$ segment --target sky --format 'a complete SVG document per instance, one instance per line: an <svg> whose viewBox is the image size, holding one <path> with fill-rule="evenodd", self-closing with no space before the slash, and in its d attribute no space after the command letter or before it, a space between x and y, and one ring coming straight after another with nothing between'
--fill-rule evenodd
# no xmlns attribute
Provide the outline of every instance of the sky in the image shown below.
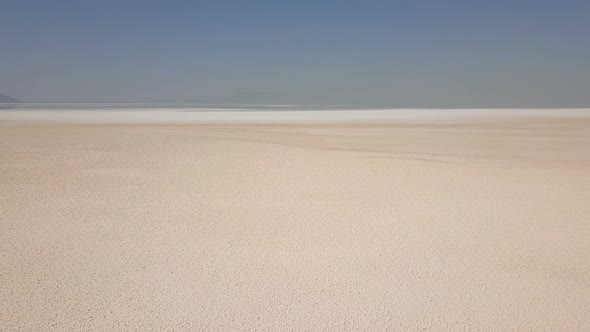
<svg viewBox="0 0 590 332"><path fill-rule="evenodd" d="M372 105L402 107L590 107L590 0L488 0L324 1L320 0L276 1L173 1L95 0L59 1L0 0L0 92L27 102L182 102L236 104Z"/></svg>

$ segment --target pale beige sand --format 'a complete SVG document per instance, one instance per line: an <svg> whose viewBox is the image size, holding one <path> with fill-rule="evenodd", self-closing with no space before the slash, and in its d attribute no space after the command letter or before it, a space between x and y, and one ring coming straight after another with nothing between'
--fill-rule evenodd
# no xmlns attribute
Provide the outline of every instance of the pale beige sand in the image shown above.
<svg viewBox="0 0 590 332"><path fill-rule="evenodd" d="M247 125L97 124L0 122L0 331L89 330L269 330L483 330L590 331L590 119L536 119L530 118L479 122L352 125Z"/></svg>

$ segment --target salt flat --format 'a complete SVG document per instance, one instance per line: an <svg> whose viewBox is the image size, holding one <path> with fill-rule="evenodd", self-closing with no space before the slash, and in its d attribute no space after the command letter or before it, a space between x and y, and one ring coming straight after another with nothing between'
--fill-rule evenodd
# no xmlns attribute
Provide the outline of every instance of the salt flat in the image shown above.
<svg viewBox="0 0 590 332"><path fill-rule="evenodd" d="M122 123L154 123L158 124L169 123L256 123L308 123L315 124L319 123L330 124L348 122L367 122L371 123L387 121L406 121L413 122L417 120L460 121L467 119L482 119L538 117L551 118L587 118L590 114L589 108L541 109L365 109L330 107L315 109L311 107L294 106L280 110L271 107L253 106L184 106L168 107L119 104L74 104L68 105L38 104L24 104L15 108L10 108L0 111L0 120L17 121L41 121L77 123L81 122Z"/></svg>
<svg viewBox="0 0 590 332"><path fill-rule="evenodd" d="M153 121L149 123L16 119L13 111L0 122L0 331L62 330L456 330L579 331L590 329L590 117L537 116L443 121L376 121L369 123L175 123Z"/></svg>

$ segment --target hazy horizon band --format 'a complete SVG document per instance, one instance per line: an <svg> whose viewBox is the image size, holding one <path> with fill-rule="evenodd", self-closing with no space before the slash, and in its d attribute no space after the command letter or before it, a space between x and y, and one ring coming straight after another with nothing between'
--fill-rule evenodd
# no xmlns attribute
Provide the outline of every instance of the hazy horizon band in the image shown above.
<svg viewBox="0 0 590 332"><path fill-rule="evenodd" d="M46 121L69 122L124 122L173 123L226 122L252 123L263 122L327 122L331 123L346 122L359 122L419 120L423 119L440 120L479 118L552 117L590 117L590 108L572 109L319 109L294 109L286 110L282 109L238 108L192 108L182 107L126 108L120 107L78 109L74 108L65 109L51 108L22 109L18 108L0 110L0 121Z"/></svg>

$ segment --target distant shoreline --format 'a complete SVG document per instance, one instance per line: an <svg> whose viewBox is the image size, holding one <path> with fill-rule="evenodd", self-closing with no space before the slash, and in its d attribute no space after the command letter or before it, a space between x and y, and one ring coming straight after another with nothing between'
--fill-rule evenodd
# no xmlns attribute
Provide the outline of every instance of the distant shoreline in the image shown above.
<svg viewBox="0 0 590 332"><path fill-rule="evenodd" d="M334 110L338 111L349 110L461 110L554 110L558 109L573 110L589 110L590 106L584 107L539 107L535 106L523 107L398 107L387 105L353 104L249 104L223 103L142 103L128 102L130 103L107 102L22 102L0 102L0 107L5 106L19 109L44 110L79 110L86 109L95 110L118 109L189 109L197 111L209 110L250 110L254 111L263 110Z"/></svg>
<svg viewBox="0 0 590 332"><path fill-rule="evenodd" d="M0 120L9 121L46 121L69 122L85 122L170 123L185 123L236 122L243 123L318 122L369 122L392 121L449 120L497 118L540 117L590 117L590 108L570 109L341 109L328 109L312 108L308 109L246 108L216 108L178 107L128 108L112 106L108 108L39 108L35 109L21 108L3 109L0 113Z"/></svg>

